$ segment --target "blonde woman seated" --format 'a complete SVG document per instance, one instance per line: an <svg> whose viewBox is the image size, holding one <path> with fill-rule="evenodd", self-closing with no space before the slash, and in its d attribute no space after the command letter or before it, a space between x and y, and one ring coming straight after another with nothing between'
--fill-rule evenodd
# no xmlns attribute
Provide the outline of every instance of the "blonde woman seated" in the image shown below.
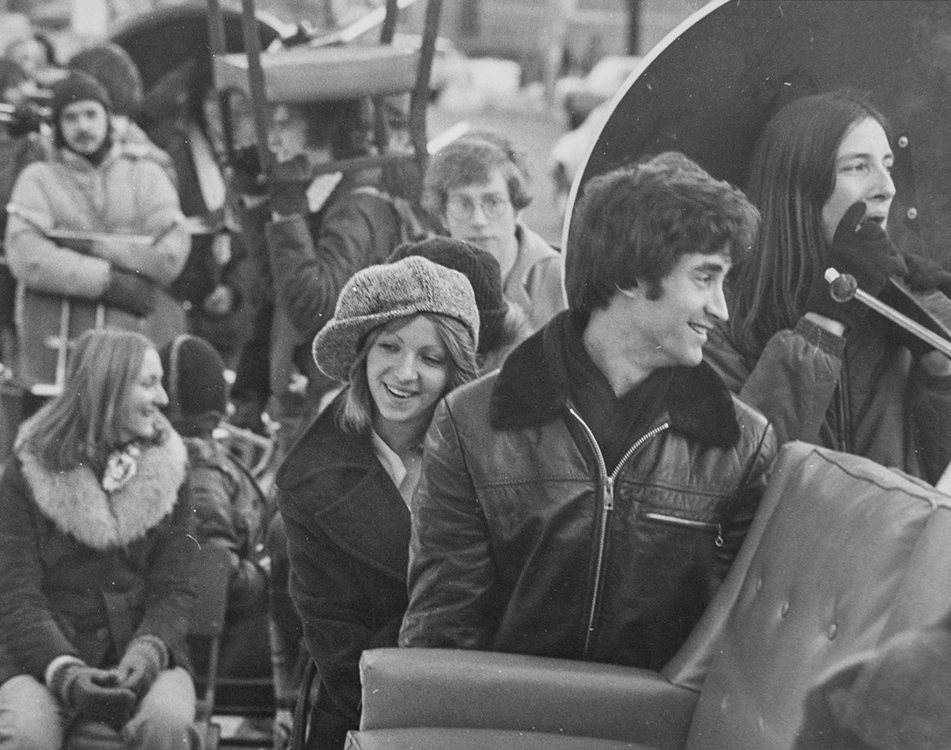
<svg viewBox="0 0 951 750"><path fill-rule="evenodd" d="M195 693L183 644L193 595L188 578L196 546L187 526L187 510L176 498L185 473L185 447L159 410L167 404L158 352L144 335L129 331L98 330L84 332L73 348L64 390L21 427L11 461L0 480L0 711L0 748L60 748L73 728L88 721L110 725L121 733L124 748L181 749L201 746L194 725Z"/></svg>

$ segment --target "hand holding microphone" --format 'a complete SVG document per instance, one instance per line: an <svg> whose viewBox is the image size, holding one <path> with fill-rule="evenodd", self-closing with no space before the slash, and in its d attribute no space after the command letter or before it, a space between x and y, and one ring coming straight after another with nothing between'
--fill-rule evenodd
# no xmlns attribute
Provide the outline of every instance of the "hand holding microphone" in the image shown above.
<svg viewBox="0 0 951 750"><path fill-rule="evenodd" d="M852 277L857 286L873 297L879 295L891 277L903 277L907 272L907 267L882 226L873 220L860 223L866 212L866 204L860 201L851 205L839 222L829 249L826 265ZM806 310L843 323L848 328L854 327L866 314L867 308L849 297L849 301L840 302L833 299L825 278L818 278L814 284L806 303Z"/></svg>

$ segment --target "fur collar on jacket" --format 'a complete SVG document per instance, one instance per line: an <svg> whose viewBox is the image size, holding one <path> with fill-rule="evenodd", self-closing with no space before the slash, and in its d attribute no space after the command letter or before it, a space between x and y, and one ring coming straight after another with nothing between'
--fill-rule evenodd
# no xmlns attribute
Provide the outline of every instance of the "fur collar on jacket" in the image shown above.
<svg viewBox="0 0 951 750"><path fill-rule="evenodd" d="M167 437L163 443L143 449L137 463L137 472L128 483L109 495L102 489L99 478L88 467L80 467L60 474L51 472L39 463L38 457L23 445L17 454L23 467L23 472L40 512L60 530L93 549L102 550L126 546L143 537L170 513L176 504L178 489L185 477L186 451L183 441L167 424L165 430Z"/></svg>
<svg viewBox="0 0 951 750"><path fill-rule="evenodd" d="M564 345L563 325L570 325L569 312L560 314L511 353L503 365L491 397L490 413L492 426L500 430L537 426L555 419L563 412L569 400L568 381L563 357ZM731 395L722 380L705 361L696 367L673 367L666 403L671 430L713 446L729 447L736 444L741 435Z"/></svg>

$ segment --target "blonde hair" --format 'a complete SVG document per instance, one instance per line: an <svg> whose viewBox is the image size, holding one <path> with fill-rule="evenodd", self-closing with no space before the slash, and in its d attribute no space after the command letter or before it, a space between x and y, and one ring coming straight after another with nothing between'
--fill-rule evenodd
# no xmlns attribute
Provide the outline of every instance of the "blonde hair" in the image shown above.
<svg viewBox="0 0 951 750"><path fill-rule="evenodd" d="M422 316L433 322L440 340L448 354L447 369L448 373L446 387L442 395L475 378L478 374L475 349L469 329L460 321L450 317L431 313L415 313L391 321L370 331L366 336L350 369L348 385L337 415L338 424L343 431L351 433L363 433L372 426L374 407L366 372L366 363L369 352L379 335L386 330L399 330L417 316Z"/></svg>
<svg viewBox="0 0 951 750"><path fill-rule="evenodd" d="M63 392L47 404L25 424L18 438L17 447L27 446L50 471L68 471L86 463L97 469L103 467L109 454L121 444L121 422L132 385L140 375L146 352L154 347L151 341L141 333L113 329L87 330L72 345Z"/></svg>

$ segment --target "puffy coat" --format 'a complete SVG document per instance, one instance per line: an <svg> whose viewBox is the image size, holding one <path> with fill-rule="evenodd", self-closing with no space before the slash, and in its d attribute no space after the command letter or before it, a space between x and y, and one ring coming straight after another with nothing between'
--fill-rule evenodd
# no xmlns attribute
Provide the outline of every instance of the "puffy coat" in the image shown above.
<svg viewBox="0 0 951 750"><path fill-rule="evenodd" d="M134 636L153 635L165 642L174 664L189 666L184 641L194 594L190 583L195 544L190 532L187 506L177 502L177 491L184 477L186 451L180 438L169 429L166 442L143 450L135 477L109 497L102 489L98 477L84 466L59 475L46 470L34 455L21 448L0 479L0 601L0 683L17 674L28 674L43 682L46 667L57 655L76 655L92 666L114 667Z"/></svg>
<svg viewBox="0 0 951 750"><path fill-rule="evenodd" d="M131 153L116 144L98 167L71 151L60 149L52 160L27 165L15 183L10 202L12 207L6 230L6 250L12 273L23 288L98 301L109 287L111 265L142 274L158 284L156 309L145 321L117 309L107 308L108 325L145 332L159 347L185 330L184 309L165 290L180 275L189 254L189 236L184 228L178 198L170 179L154 160L140 154L141 148ZM148 235L159 238L152 246L118 241L92 243L80 251L48 239L46 232L61 231Z"/></svg>
<svg viewBox="0 0 951 750"><path fill-rule="evenodd" d="M951 376L934 376L927 373L905 348L883 336L871 314L846 338L835 336L803 317L794 329L778 331L769 340L757 359L744 356L721 328L712 333L704 357L717 370L731 391L766 415L775 428L779 441L800 440L867 457L888 467L894 467L933 483L940 477L951 458Z"/></svg>
<svg viewBox="0 0 951 750"><path fill-rule="evenodd" d="M228 592L228 618L266 611L268 598L268 577L260 562L263 555L264 530L268 519L266 499L254 478L227 454L226 450L215 438L186 437L189 463L184 488L195 522L195 536L202 543L211 543L228 549L231 554L231 571Z"/></svg>
<svg viewBox="0 0 951 750"><path fill-rule="evenodd" d="M776 448L773 433L762 416L732 397L708 366L673 369L666 408L655 426L632 445L617 467L606 467L596 442L569 400L560 316L510 354L500 371L454 391L438 408L427 437L421 481L413 503L409 577L410 601L401 632L399 645L483 649L606 662L658 669L666 663L691 631L735 557L761 497Z"/></svg>
<svg viewBox="0 0 951 750"><path fill-rule="evenodd" d="M286 530L291 567L291 595L302 619L306 644L322 678L313 717L323 736L312 745L319 748L342 748L345 732L358 726L360 690L358 662L363 649L395 645L407 599L406 580L410 520L405 502L375 454L370 436L343 433L334 422L338 398L304 433L284 462L277 476L278 502Z"/></svg>

